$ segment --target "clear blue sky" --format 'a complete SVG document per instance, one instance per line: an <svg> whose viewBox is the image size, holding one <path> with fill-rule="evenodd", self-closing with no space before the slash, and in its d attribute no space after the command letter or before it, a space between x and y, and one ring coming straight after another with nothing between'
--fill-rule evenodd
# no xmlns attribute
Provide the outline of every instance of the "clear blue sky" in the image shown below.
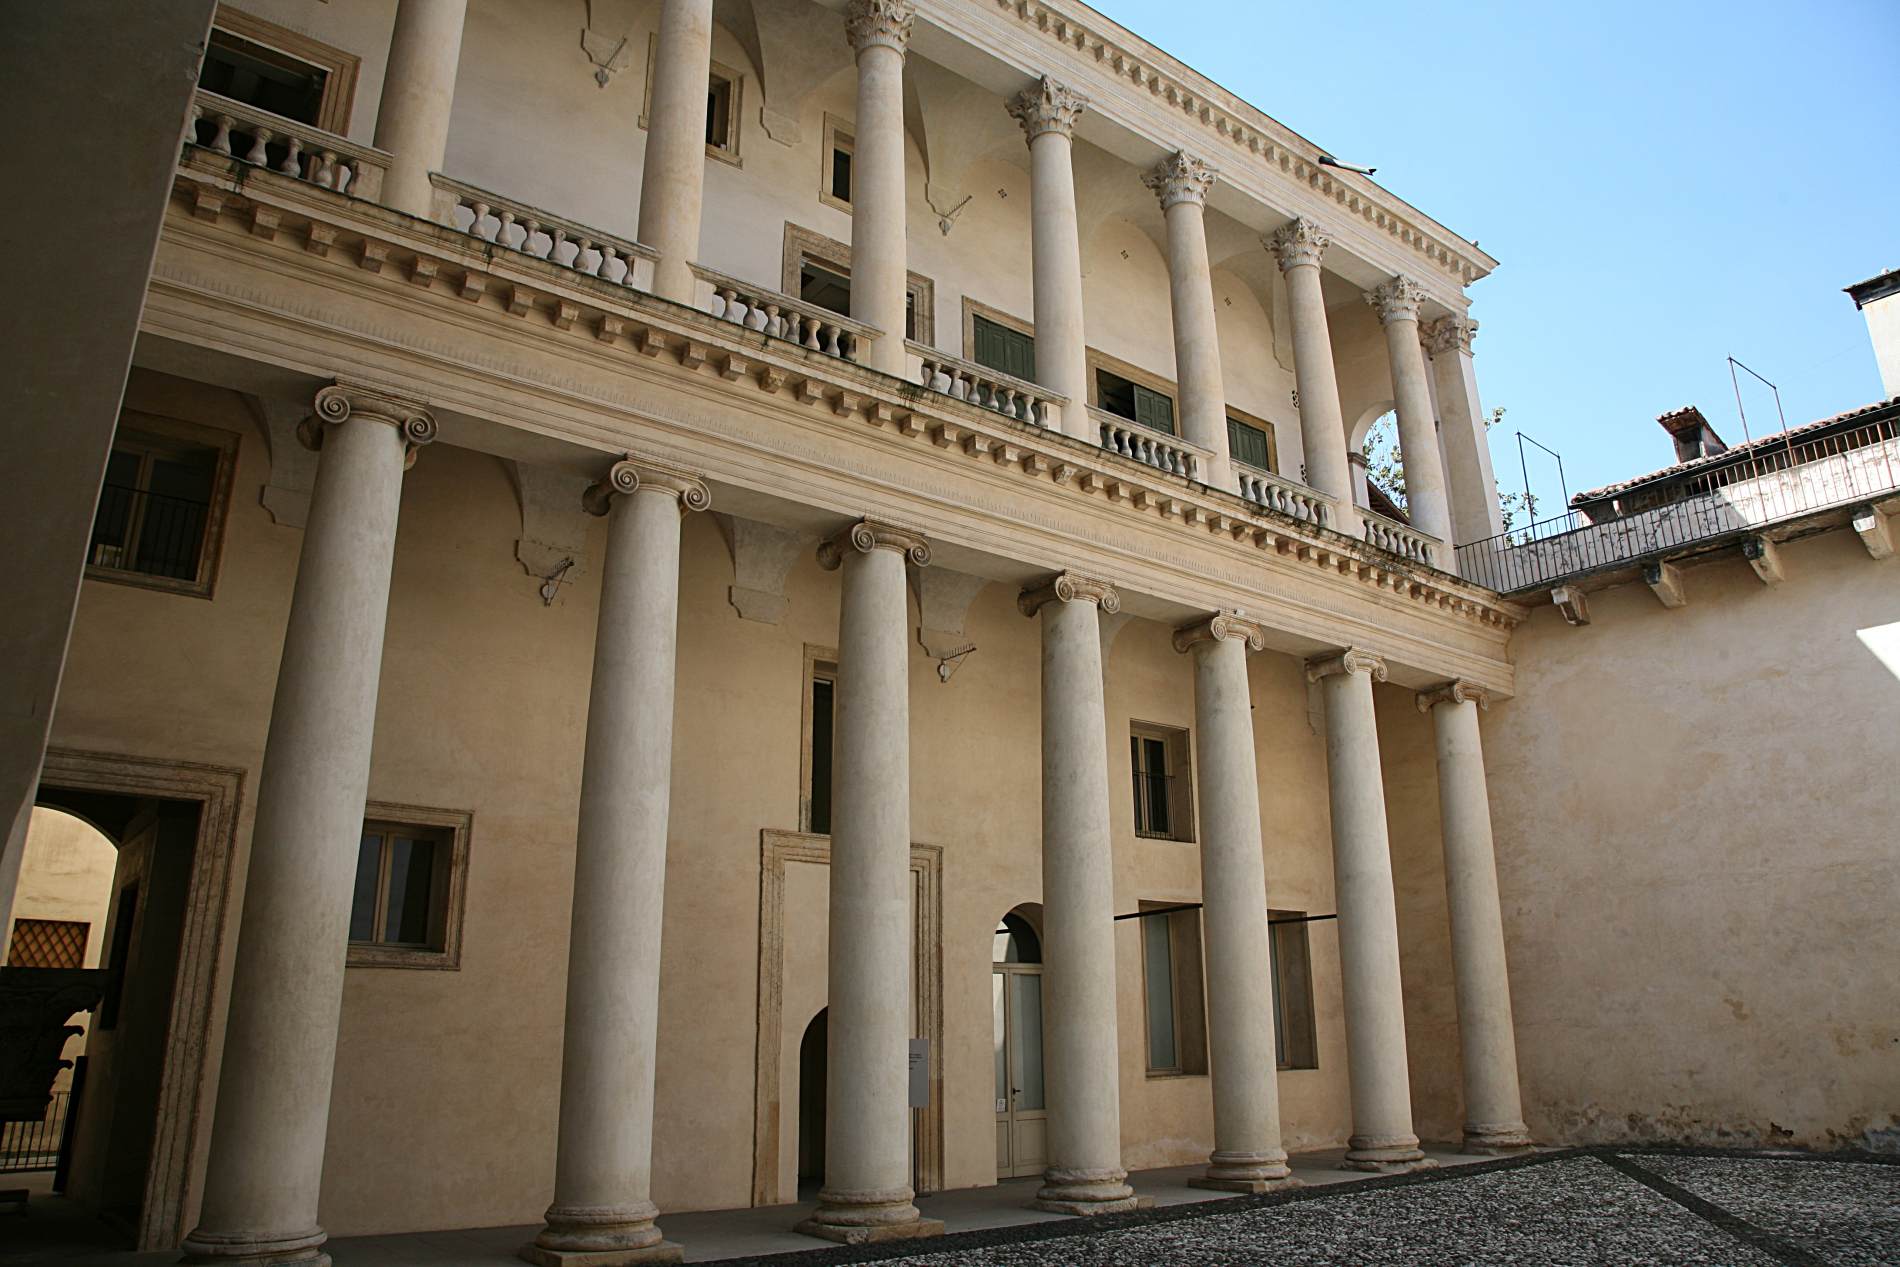
<svg viewBox="0 0 1900 1267"><path fill-rule="evenodd" d="M1863 318L1841 288L1900 264L1900 0L1812 0L1807 4L1469 0L1463 4L1095 0L1096 7L1343 160L1378 167L1377 182L1501 260L1496 273L1471 287L1481 399L1508 412L1491 440L1501 486L1519 488L1516 429L1562 453L1571 493L1667 465L1671 450L1654 416L1685 404L1698 404L1726 440L1742 438L1726 357L1732 355L1778 384L1790 426L1879 400L1881 387ZM1754 436L1776 428L1773 395L1744 376L1743 401ZM1544 509L1559 504L1554 463L1530 471Z"/></svg>

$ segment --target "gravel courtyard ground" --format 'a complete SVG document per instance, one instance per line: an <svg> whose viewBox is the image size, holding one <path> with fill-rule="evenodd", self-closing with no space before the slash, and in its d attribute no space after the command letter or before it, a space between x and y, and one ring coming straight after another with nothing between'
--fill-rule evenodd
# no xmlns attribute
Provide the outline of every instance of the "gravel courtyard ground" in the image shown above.
<svg viewBox="0 0 1900 1267"><path fill-rule="evenodd" d="M1788 1159L1750 1155L1603 1149L1572 1151L1479 1168L1400 1177L1378 1183L1144 1212L1075 1233L1073 1224L975 1232L947 1238L922 1255L893 1247L778 1257L777 1265L881 1261L889 1267L1198 1267L1445 1264L1521 1267L1528 1264L1723 1265L1825 1264L1856 1267L1900 1262L1900 1159Z"/></svg>

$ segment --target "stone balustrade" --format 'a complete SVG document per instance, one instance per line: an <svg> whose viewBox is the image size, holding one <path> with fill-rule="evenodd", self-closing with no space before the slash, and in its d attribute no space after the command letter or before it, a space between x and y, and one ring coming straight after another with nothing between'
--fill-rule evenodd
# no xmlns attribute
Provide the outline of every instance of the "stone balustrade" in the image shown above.
<svg viewBox="0 0 1900 1267"><path fill-rule="evenodd" d="M1241 497L1247 501L1307 523L1332 528L1336 523L1333 501L1328 495L1301 483L1249 465L1235 463L1234 468Z"/></svg>
<svg viewBox="0 0 1900 1267"><path fill-rule="evenodd" d="M391 155L325 131L202 89L195 93L183 140L206 150L283 173L322 187L370 201L379 200Z"/></svg>
<svg viewBox="0 0 1900 1267"><path fill-rule="evenodd" d="M988 409L1033 426L1048 427L1060 423L1055 415L1067 402L1067 398L1038 385L941 352L912 340L906 346L920 363L919 382L928 389Z"/></svg>
<svg viewBox="0 0 1900 1267"><path fill-rule="evenodd" d="M768 336L793 342L810 350L856 362L861 360L863 351L880 333L873 327L817 305L727 276L698 264L692 265L697 282L697 305L714 316Z"/></svg>
<svg viewBox="0 0 1900 1267"><path fill-rule="evenodd" d="M1098 408L1090 407L1088 413L1098 428L1102 448L1165 472L1205 483L1212 454L1208 450Z"/></svg>
<svg viewBox="0 0 1900 1267"><path fill-rule="evenodd" d="M644 291L650 291L654 264L654 251L638 242L620 238L459 181L435 174L430 177L435 188L433 218L477 238L586 275Z"/></svg>
<svg viewBox="0 0 1900 1267"><path fill-rule="evenodd" d="M1435 566L1434 554L1439 542L1434 538L1362 507L1359 512L1364 526L1364 538L1368 544L1398 556L1428 566Z"/></svg>

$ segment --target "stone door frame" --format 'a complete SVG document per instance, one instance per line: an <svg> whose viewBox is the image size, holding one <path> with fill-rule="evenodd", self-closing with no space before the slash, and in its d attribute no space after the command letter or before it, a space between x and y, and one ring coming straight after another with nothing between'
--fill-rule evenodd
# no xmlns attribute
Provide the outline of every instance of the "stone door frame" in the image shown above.
<svg viewBox="0 0 1900 1267"><path fill-rule="evenodd" d="M780 1191L779 1167L782 1109L780 1068L783 1042L784 900L785 868L792 861L830 866L830 836L763 828L761 850L754 1141L751 1205L778 1205L795 1198ZM918 1185L921 1192L942 1191L944 1159L942 944L942 847L912 842L909 865L916 884L916 915L913 928L913 996L920 1006L923 1035L931 1042L930 1105L923 1113L917 1146Z"/></svg>
<svg viewBox="0 0 1900 1267"><path fill-rule="evenodd" d="M211 1093L207 1073L217 976L232 882L237 830L245 772L238 768L57 747L47 748L38 787L197 803L199 819L161 1074L157 1121L137 1231L137 1250L175 1249L183 1239L192 1178L203 1138L199 1125L209 1117Z"/></svg>

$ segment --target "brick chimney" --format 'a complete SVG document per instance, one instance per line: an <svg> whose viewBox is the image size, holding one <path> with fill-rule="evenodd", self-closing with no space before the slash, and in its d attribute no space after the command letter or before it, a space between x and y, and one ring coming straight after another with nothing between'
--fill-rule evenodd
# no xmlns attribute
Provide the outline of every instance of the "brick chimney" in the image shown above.
<svg viewBox="0 0 1900 1267"><path fill-rule="evenodd" d="M1687 462L1725 452L1728 448L1698 408L1692 405L1659 416L1657 422L1672 435L1678 463Z"/></svg>

